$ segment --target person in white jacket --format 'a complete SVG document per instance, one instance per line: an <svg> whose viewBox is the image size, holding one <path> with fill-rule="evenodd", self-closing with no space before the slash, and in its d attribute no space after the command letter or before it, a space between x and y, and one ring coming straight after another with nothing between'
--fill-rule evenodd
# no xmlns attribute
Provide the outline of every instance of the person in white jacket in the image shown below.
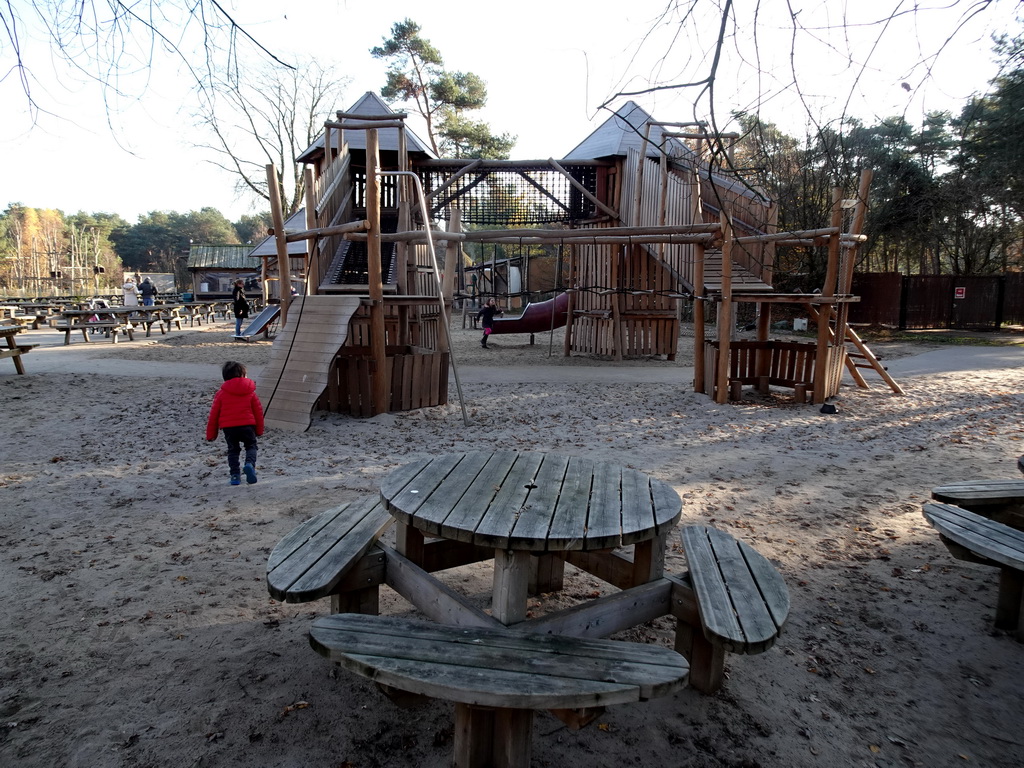
<svg viewBox="0 0 1024 768"><path fill-rule="evenodd" d="M138 306L139 304L137 287L131 277L127 277L123 286L124 306Z"/></svg>

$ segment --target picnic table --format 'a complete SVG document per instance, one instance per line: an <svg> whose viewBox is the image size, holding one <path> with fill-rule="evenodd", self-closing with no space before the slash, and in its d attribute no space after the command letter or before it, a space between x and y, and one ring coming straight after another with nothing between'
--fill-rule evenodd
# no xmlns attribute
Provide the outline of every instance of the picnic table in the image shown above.
<svg viewBox="0 0 1024 768"><path fill-rule="evenodd" d="M36 345L18 345L15 340L15 336L22 331L22 328L16 325L0 325L0 338L4 339L6 344L6 348L0 348L0 358L12 358L18 374L25 375L25 370L24 365L21 359L21 355L30 351Z"/></svg>
<svg viewBox="0 0 1024 768"><path fill-rule="evenodd" d="M456 702L455 765L529 767L533 710L546 709L574 729L593 721L605 705L662 696L687 682L706 693L716 691L724 680L724 653L759 653L771 647L787 618L790 598L780 575L762 555L724 532L703 526L684 527L681 542L690 569L680 576L663 573L667 540L681 515L682 501L670 485L628 467L551 453L495 451L434 456L407 464L383 478L379 493L326 510L294 528L272 550L267 567L267 586L274 599L299 603L330 596L333 614L314 621L309 642L318 653L373 681L401 704L419 695ZM561 590L566 561L618 589L535 617L527 612L527 594ZM482 561L494 562L490 612L434 576L436 572ZM664 616L677 618L675 651L651 644L604 640L610 635ZM408 601L429 621L379 616L378 587L385 583ZM395 523L395 548L379 539Z"/></svg>
<svg viewBox="0 0 1024 768"><path fill-rule="evenodd" d="M628 586L639 586L662 577L667 535L681 516L681 499L670 486L639 471L607 463L549 453L500 451L444 455L411 463L390 474L381 484L381 496L388 510L397 521L398 552L420 567L431 565L427 549L475 549L495 562L491 614L505 626L526 620L528 587L539 593L560 589L566 553L602 551L633 544L634 550ZM426 545L425 536L438 537L448 543Z"/></svg>

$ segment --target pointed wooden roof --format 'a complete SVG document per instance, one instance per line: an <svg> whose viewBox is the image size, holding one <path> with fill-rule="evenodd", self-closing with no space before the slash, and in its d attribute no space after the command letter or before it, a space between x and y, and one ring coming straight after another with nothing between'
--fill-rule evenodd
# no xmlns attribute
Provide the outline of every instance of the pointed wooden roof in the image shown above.
<svg viewBox="0 0 1024 768"><path fill-rule="evenodd" d="M640 150L644 137L646 124L654 118L634 101L628 101L578 145L565 156L563 160L592 160L615 156L626 156L629 149ZM656 125L651 127L647 155L655 158L659 154L655 148L663 141L663 129ZM688 151L684 144L676 139L669 138L665 140L673 145L673 155L678 155Z"/></svg>
<svg viewBox="0 0 1024 768"><path fill-rule="evenodd" d="M396 113L375 92L367 91L356 103L344 111L351 114L366 115L391 115ZM431 158L436 158L435 152L407 126L406 131L408 153L413 154L419 153ZM398 151L398 128L386 128L379 131L379 146L381 151ZM310 147L305 150L296 158L297 163L312 162L314 158L323 154L324 137L321 133ZM345 140L351 150L366 150L365 131L361 130L345 131ZM332 142L337 149L341 138L338 131L332 131Z"/></svg>

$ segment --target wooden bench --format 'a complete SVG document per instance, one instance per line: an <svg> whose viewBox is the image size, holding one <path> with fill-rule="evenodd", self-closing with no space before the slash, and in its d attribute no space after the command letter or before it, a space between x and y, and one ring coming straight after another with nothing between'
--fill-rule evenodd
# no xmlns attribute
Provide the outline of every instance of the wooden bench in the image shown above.
<svg viewBox="0 0 1024 768"><path fill-rule="evenodd" d="M164 320L156 313L143 315L132 315L127 318L127 323L133 327L142 326L145 330L145 334L147 338L151 336L151 329L155 324L163 335L167 333L164 324Z"/></svg>
<svg viewBox="0 0 1024 768"><path fill-rule="evenodd" d="M289 603L307 602L328 596L332 597L332 612L378 613L378 586L384 582L385 556L382 552L368 554L376 541L394 521L377 496L369 496L328 510L294 528L273 549L267 563L267 587L272 598Z"/></svg>
<svg viewBox="0 0 1024 768"><path fill-rule="evenodd" d="M574 728L592 721L608 705L640 701L671 693L686 684L688 663L678 654L664 647L635 643L526 633L503 629L466 628L398 618L337 613L315 620L308 637L314 650L352 672L377 682L387 692L391 689L455 703L454 766L466 767L529 768L534 711L547 709Z"/></svg>
<svg viewBox="0 0 1024 768"><path fill-rule="evenodd" d="M133 329L131 325L116 321L94 321L90 322L68 322L60 323L55 326L58 331L63 331L65 335L64 346L70 345L72 332L81 331L85 342L90 342L89 335L90 331L102 330L106 336L110 337L113 343L117 343L119 334L124 333L129 336L129 340L134 340Z"/></svg>
<svg viewBox="0 0 1024 768"><path fill-rule="evenodd" d="M1016 633L1017 640L1024 642L1024 627L1021 622L1024 593L1024 532L1015 529L954 505L939 503L924 504L923 513L930 524L938 531L943 542L955 558L999 568L1000 578L995 620L996 628Z"/></svg>
<svg viewBox="0 0 1024 768"><path fill-rule="evenodd" d="M951 504L987 517L1020 530L1024 530L1024 480L1004 479L994 480L971 480L932 488L931 496L935 501Z"/></svg>
<svg viewBox="0 0 1024 768"><path fill-rule="evenodd" d="M729 348L730 356L728 380L729 396L732 400L742 399L742 386L753 385L762 393L769 393L771 385L793 389L795 400L800 403L806 402L808 393L814 392L814 369L817 350L815 343L771 341L736 341L730 342ZM716 388L717 362L719 343L715 341L705 343L705 355L709 362L705 370L705 391L713 396Z"/></svg>
<svg viewBox="0 0 1024 768"><path fill-rule="evenodd" d="M4 346L0 348L0 359L8 358L12 358L14 362L16 370L19 375L25 375L25 370L23 362L21 360L21 356L29 352L38 346L38 344L19 344L11 348Z"/></svg>
<svg viewBox="0 0 1024 768"><path fill-rule="evenodd" d="M673 612L680 620L677 628L676 649L689 660L691 667L690 684L702 692L712 692L721 687L724 677L724 653L757 654L769 649L776 641L788 616L790 605L788 590L781 576L770 562L750 546L715 528L703 526L691 526L681 529L681 538L688 565L688 572L684 578L676 580Z"/></svg>

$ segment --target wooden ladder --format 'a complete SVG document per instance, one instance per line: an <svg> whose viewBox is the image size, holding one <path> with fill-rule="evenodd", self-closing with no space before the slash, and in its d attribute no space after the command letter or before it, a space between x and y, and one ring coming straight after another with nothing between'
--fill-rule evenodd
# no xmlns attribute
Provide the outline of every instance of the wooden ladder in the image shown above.
<svg viewBox="0 0 1024 768"><path fill-rule="evenodd" d="M862 388L870 388L858 369L874 369L896 394L906 394L900 386L892 377L867 345L851 327L847 324L844 342L849 341L854 345L856 352L847 351L845 359L847 368L858 386ZM805 306L815 321L820 322L820 315L813 305L807 304ZM829 326L830 339L835 340L835 331ZM834 316L834 310L828 309L830 317Z"/></svg>

